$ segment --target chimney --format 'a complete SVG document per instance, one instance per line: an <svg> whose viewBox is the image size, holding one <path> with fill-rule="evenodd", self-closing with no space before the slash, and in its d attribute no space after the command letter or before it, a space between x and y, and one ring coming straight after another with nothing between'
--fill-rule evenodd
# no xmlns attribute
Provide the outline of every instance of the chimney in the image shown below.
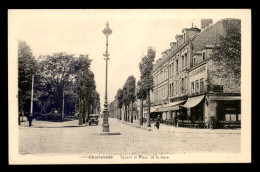
<svg viewBox="0 0 260 172"><path fill-rule="evenodd" d="M211 19L201 19L201 29L204 29L210 26L210 24L214 23L213 22L213 20Z"/></svg>

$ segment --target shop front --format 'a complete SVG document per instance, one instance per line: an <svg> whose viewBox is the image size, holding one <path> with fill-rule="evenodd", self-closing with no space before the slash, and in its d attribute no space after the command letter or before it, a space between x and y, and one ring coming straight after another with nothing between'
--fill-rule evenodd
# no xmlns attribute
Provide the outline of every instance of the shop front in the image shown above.
<svg viewBox="0 0 260 172"><path fill-rule="evenodd" d="M172 125L174 124L174 120L177 116L178 118L183 115L185 111L186 110L179 105L183 105L186 101L187 100L181 100L183 101L178 101L171 103L168 104L158 109L158 111L162 112L162 122L167 124Z"/></svg>
<svg viewBox="0 0 260 172"><path fill-rule="evenodd" d="M199 95L201 96L197 96L188 98L187 102L183 105L181 106L186 109L184 110L183 111L182 118L179 118L179 122L178 120L179 126L187 127L204 128L206 127L205 114L205 107L204 109L205 103L205 95Z"/></svg>
<svg viewBox="0 0 260 172"><path fill-rule="evenodd" d="M214 96L209 96L210 104L212 105L209 105L210 109L210 114L208 115L215 117L216 121L216 127L219 128L240 128L241 126L241 99L239 95L237 96L227 96L229 95L221 96L216 96L212 95Z"/></svg>

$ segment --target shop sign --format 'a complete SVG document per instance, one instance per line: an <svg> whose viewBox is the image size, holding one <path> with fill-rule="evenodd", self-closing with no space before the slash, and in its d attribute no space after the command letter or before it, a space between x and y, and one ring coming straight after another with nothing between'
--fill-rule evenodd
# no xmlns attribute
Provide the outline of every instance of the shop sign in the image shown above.
<svg viewBox="0 0 260 172"><path fill-rule="evenodd" d="M210 96L210 99L215 100L241 100L241 97L239 96Z"/></svg>
<svg viewBox="0 0 260 172"><path fill-rule="evenodd" d="M223 92L223 85L213 85L213 91L216 92Z"/></svg>
<svg viewBox="0 0 260 172"><path fill-rule="evenodd" d="M192 76L194 76L205 71L206 71L206 65L202 66L201 67L190 72L189 74L190 78Z"/></svg>

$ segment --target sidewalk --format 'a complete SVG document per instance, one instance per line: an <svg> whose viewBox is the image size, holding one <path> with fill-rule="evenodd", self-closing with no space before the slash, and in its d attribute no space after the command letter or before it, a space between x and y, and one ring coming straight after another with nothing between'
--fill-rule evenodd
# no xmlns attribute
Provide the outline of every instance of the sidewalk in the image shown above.
<svg viewBox="0 0 260 172"><path fill-rule="evenodd" d="M139 120L133 120L133 123L127 122L122 120L121 122L128 125L132 125L134 127L141 128L149 131L156 132L166 132L183 133L197 133L210 134L214 133L215 134L241 134L241 130L239 129L201 129L193 128L177 127L164 124L161 123L159 129L156 128L152 122L151 127L147 127L145 123L143 124L145 125L141 126L139 124Z"/></svg>
<svg viewBox="0 0 260 172"><path fill-rule="evenodd" d="M70 127L82 127L87 126L87 123L82 125L83 126L79 126L78 124L78 120L67 121L63 122L54 122L46 121L42 121L38 120L40 121L34 119L32 122L32 124L31 128L53 128ZM23 122L22 121L20 127L29 127L29 122L27 121Z"/></svg>

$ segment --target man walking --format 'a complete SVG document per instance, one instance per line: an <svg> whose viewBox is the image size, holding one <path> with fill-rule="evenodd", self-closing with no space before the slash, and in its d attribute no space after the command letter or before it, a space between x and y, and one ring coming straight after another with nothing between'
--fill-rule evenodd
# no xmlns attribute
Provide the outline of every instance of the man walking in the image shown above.
<svg viewBox="0 0 260 172"><path fill-rule="evenodd" d="M160 115L158 115L158 117L156 119L156 128L159 129L160 123Z"/></svg>

